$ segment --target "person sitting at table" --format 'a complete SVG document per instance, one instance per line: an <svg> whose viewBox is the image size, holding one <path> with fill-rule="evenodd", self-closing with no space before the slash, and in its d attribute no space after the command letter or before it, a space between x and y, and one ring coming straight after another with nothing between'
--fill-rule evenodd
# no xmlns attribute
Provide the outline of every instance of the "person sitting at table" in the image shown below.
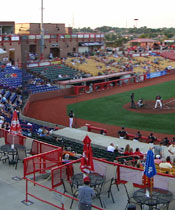
<svg viewBox="0 0 175 210"><path fill-rule="evenodd" d="M162 160L162 163L159 164L159 167L162 168L172 168L172 165L170 163L170 156L167 156L166 160Z"/></svg>
<svg viewBox="0 0 175 210"><path fill-rule="evenodd" d="M90 181L89 177L85 177L83 181L84 181L84 185L79 187L78 200L79 198L79 210L91 210L92 202L92 198L95 197L95 191L88 185L90 185Z"/></svg>

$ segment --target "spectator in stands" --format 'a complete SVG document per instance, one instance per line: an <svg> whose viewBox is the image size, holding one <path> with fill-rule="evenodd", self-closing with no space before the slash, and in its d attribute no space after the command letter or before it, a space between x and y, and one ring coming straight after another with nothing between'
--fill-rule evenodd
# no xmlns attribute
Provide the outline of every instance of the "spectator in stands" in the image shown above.
<svg viewBox="0 0 175 210"><path fill-rule="evenodd" d="M9 122L5 122L2 124L2 128L9 131L10 129L10 123Z"/></svg>
<svg viewBox="0 0 175 210"><path fill-rule="evenodd" d="M155 134L151 133L150 134L148 137L148 143L153 143L158 139L153 135Z"/></svg>
<svg viewBox="0 0 175 210"><path fill-rule="evenodd" d="M115 147L113 143L109 143L111 144L107 147L107 151L110 152L114 152L115 148Z"/></svg>
<svg viewBox="0 0 175 210"><path fill-rule="evenodd" d="M137 168L141 168L142 165L141 160L137 160L136 165Z"/></svg>
<svg viewBox="0 0 175 210"><path fill-rule="evenodd" d="M39 127L37 131L38 135L40 135L43 131L43 127Z"/></svg>
<svg viewBox="0 0 175 210"><path fill-rule="evenodd" d="M170 162L170 156L167 156L166 160L162 160L162 161L159 165L160 168L172 168L172 166Z"/></svg>
<svg viewBox="0 0 175 210"><path fill-rule="evenodd" d="M118 146L116 146L114 152L115 153L119 153L119 149Z"/></svg>
<svg viewBox="0 0 175 210"><path fill-rule="evenodd" d="M160 157L161 159L163 155L163 150L162 146L163 144L160 140L159 144L158 144L153 147L154 151L154 153L155 159L158 154Z"/></svg>
<svg viewBox="0 0 175 210"><path fill-rule="evenodd" d="M0 127L1 129L4 122L4 117L2 116L0 116Z"/></svg>
<svg viewBox="0 0 175 210"><path fill-rule="evenodd" d="M156 155L154 161L155 164L160 164L162 162L162 158L161 160L160 155Z"/></svg>
<svg viewBox="0 0 175 210"><path fill-rule="evenodd" d="M141 135L142 136L140 132L141 131L137 131L137 132L133 140L136 141L142 140L141 139Z"/></svg>
<svg viewBox="0 0 175 210"><path fill-rule="evenodd" d="M136 148L135 153L134 151L133 155L137 155L141 158L139 159L142 159L144 158L144 154L142 153L141 152L139 148Z"/></svg>
<svg viewBox="0 0 175 210"><path fill-rule="evenodd" d="M8 102L5 96L3 96L1 102L4 104Z"/></svg>
<svg viewBox="0 0 175 210"><path fill-rule="evenodd" d="M125 146L124 155L129 155L130 153L130 145L128 144Z"/></svg>
<svg viewBox="0 0 175 210"><path fill-rule="evenodd" d="M4 104L2 103L0 103L0 109L3 108L4 108Z"/></svg>
<svg viewBox="0 0 175 210"><path fill-rule="evenodd" d="M133 148L130 147L129 151L129 155L133 155L134 151L133 153Z"/></svg>
<svg viewBox="0 0 175 210"><path fill-rule="evenodd" d="M162 141L162 144L166 146L168 146L170 141L169 140L166 136Z"/></svg>
<svg viewBox="0 0 175 210"><path fill-rule="evenodd" d="M70 162L69 158L70 156L67 152L64 156L63 160L61 161L65 164L66 163L68 163Z"/></svg>
<svg viewBox="0 0 175 210"><path fill-rule="evenodd" d="M119 132L118 130L118 134L119 138L123 139L127 139L127 132L126 132L124 127L123 126Z"/></svg>
<svg viewBox="0 0 175 210"><path fill-rule="evenodd" d="M168 151L170 154L172 164L173 162L174 164L175 156L175 142L171 142L173 143L168 147Z"/></svg>

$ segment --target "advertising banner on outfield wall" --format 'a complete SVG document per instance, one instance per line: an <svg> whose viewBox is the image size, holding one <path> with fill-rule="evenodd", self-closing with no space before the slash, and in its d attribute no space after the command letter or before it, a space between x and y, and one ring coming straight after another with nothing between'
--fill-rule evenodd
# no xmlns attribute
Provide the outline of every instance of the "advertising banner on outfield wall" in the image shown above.
<svg viewBox="0 0 175 210"><path fill-rule="evenodd" d="M149 79L162 76L167 74L167 71L165 70L163 71L150 73L146 75L146 78Z"/></svg>

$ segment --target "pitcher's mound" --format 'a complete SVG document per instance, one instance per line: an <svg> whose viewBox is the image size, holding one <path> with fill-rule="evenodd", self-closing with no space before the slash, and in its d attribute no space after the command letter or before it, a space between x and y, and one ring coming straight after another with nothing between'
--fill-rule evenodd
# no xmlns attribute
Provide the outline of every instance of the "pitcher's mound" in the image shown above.
<svg viewBox="0 0 175 210"><path fill-rule="evenodd" d="M137 107L137 103L136 105L136 109L131 108L131 104L129 103L124 105L124 108L130 111L142 113L152 113L156 114L165 113L175 113L175 98L170 98L172 99L164 100L163 101L162 100L163 106L162 110L158 105L158 108L156 109L154 108L155 104L155 100L145 101L143 101L144 105L142 108Z"/></svg>

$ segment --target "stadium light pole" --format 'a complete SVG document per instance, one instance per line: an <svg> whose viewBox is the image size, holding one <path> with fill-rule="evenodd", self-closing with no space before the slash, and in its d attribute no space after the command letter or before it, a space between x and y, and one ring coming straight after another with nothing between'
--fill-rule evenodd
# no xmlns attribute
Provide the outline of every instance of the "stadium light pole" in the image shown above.
<svg viewBox="0 0 175 210"><path fill-rule="evenodd" d="M136 18L134 19L135 23L135 28L137 28L137 23L139 19Z"/></svg>
<svg viewBox="0 0 175 210"><path fill-rule="evenodd" d="M43 0L41 0L41 17L40 32L41 37L40 50L40 60L44 59L43 58L44 44L44 34L43 19L43 9L44 11L43 4Z"/></svg>

